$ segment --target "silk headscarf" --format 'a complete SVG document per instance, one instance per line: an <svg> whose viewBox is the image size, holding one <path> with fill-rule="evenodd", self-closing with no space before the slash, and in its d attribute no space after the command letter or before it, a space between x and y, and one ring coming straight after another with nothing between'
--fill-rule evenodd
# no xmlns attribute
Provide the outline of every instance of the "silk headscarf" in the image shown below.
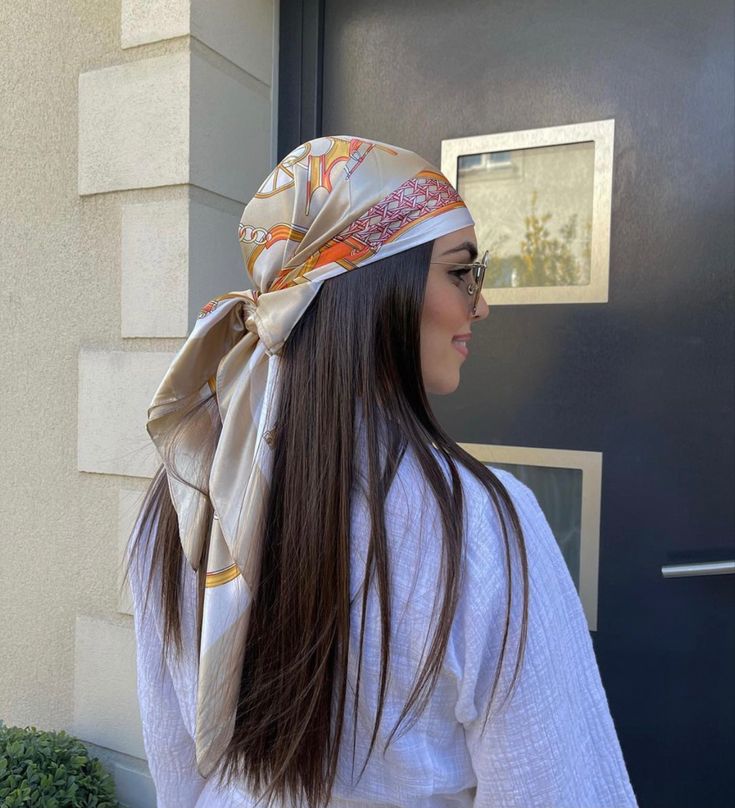
<svg viewBox="0 0 735 808"><path fill-rule="evenodd" d="M308 141L287 155L270 173L243 212L238 231L245 267L254 287L216 297L201 309L193 329L174 359L148 409L147 430L166 467L170 495L177 514L183 552L194 571L206 563L199 650L195 741L197 768L205 778L215 769L233 734L250 610L259 579L263 521L268 494L279 396L280 350L324 281L474 223L464 203L444 175L417 154L394 146L353 136L330 136Z"/></svg>

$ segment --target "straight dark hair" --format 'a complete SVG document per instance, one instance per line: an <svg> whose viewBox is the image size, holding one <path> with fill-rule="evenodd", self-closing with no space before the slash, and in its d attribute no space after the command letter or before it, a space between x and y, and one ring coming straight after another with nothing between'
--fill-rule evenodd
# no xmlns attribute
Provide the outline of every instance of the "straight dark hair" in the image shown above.
<svg viewBox="0 0 735 808"><path fill-rule="evenodd" d="M224 782L242 782L270 806L273 800L317 807L327 805L336 775L345 707L350 626L350 509L356 459L355 415L358 397L363 410L367 457L359 460L366 468L371 528L365 578L378 589L382 641L379 702L367 758L372 754L381 720L390 654L390 573L384 502L404 453L412 451L437 502L442 521L443 601L427 660L383 750L413 709L412 726L425 708L439 677L459 596L463 542L463 490L456 463L464 465L485 487L498 515L506 551L507 607L501 652L483 726L484 732L499 682L509 634L512 581L508 521L519 549L523 579L523 614L518 654L506 701L514 689L525 652L528 611L528 575L525 542L518 516L507 490L492 471L456 444L435 420L423 385L420 361L420 322L433 241L327 280L284 344L281 392L270 494L266 516L261 575L250 618L234 732L223 759L221 775ZM180 593L185 562L163 465L151 484L141 509L141 524L159 515L156 531L140 531L129 557L138 556L139 542L153 540L151 574L160 573L165 645L181 650ZM368 585L363 587L359 661L354 706L358 706ZM445 459L451 482L436 457Z"/></svg>

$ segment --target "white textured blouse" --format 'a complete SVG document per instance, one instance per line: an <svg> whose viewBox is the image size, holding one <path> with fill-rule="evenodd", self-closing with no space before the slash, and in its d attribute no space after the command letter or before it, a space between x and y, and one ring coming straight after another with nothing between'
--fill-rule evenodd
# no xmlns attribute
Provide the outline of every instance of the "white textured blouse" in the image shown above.
<svg viewBox="0 0 735 808"><path fill-rule="evenodd" d="M366 497L358 483L352 505L351 633L349 683L337 778L330 805L336 808L434 808L474 806L481 808L629 808L637 806L607 702L582 606L558 545L532 491L508 472L492 468L513 499L523 528L529 567L528 633L524 664L513 697L498 712L515 667L522 610L522 581L519 557L510 531L513 585L510 635L498 694L484 734L481 730L502 642L507 594L505 550L499 522L487 490L458 463L465 499L465 554L461 592L440 677L425 711L407 733L403 723L383 756L383 746L409 696L435 628L441 601L434 602L441 576L442 533L438 508L410 451L404 457L386 500L386 525L391 567L392 624L390 674L382 719L373 753L360 780L351 785L354 691L361 618L362 588L370 526ZM137 646L138 692L145 748L160 808L247 808L257 802L244 788L221 790L215 775L205 780L196 772L193 741L196 697L196 574L187 567L183 599L183 658L161 665L162 616L158 607L160 581L154 579L147 612L142 612L143 587L150 561L148 554L132 565L131 578ZM354 771L356 779L367 753L377 708L381 644L378 596L373 582L368 598Z"/></svg>

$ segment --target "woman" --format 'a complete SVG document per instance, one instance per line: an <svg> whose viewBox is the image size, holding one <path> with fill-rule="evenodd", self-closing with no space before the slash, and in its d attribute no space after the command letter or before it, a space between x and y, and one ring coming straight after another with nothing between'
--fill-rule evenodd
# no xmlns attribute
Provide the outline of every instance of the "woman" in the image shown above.
<svg viewBox="0 0 735 808"><path fill-rule="evenodd" d="M635 805L577 592L534 494L509 473L487 468L461 449L436 422L425 393L449 394L457 388L473 325L487 316L474 224L462 200L442 174L413 152L362 138L325 136L299 146L274 169L243 213L238 235L253 289L229 293L208 303L152 400L147 428L164 462L148 491L132 537L129 559L138 645L138 686L146 750L161 807L266 805L397 806L468 806L570 808Z"/></svg>

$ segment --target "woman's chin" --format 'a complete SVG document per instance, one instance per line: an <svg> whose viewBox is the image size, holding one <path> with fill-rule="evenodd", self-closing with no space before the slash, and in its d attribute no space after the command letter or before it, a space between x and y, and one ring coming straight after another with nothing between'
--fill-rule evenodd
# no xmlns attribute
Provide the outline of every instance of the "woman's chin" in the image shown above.
<svg viewBox="0 0 735 808"><path fill-rule="evenodd" d="M427 382L425 382L425 388L427 392L433 395L448 395L456 391L460 382L460 376L458 368L454 373L449 372L439 377L435 376Z"/></svg>

